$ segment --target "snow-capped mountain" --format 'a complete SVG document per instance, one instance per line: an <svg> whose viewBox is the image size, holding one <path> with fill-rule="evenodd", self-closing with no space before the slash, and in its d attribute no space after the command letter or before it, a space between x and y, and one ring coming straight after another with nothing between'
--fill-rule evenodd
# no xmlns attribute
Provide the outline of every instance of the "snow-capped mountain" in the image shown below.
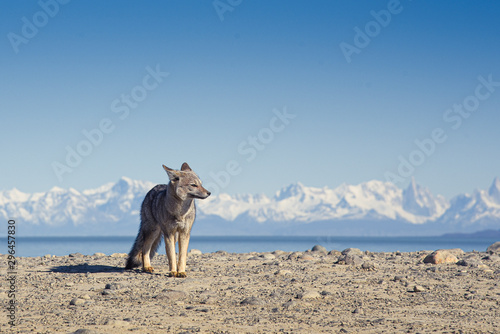
<svg viewBox="0 0 500 334"><path fill-rule="evenodd" d="M413 182L404 192L391 183L386 183L379 181L370 181L356 186L344 184L335 189L307 187L300 183L291 185L278 191L272 199L263 195L257 196L238 196L232 197L226 194L211 197L204 201L199 201L198 206L205 215L215 215L231 221L244 214L258 222L272 221L277 222L292 221L309 223L309 222L329 220L381 219L400 220L411 223L422 223L435 219L447 209L448 205L445 199L440 196L435 198L428 190L417 185Z"/></svg>
<svg viewBox="0 0 500 334"><path fill-rule="evenodd" d="M489 190L478 190L473 194L458 195L449 202L441 196L435 196L427 189L418 185L414 179L404 191L389 182L371 181L355 185L344 184L334 189L309 187L300 183L292 184L280 190L272 197L261 195L242 195L214 194L204 201L197 201L198 212L196 232L200 234L270 234L295 233L320 235L324 233L350 235L399 235L420 233L429 235L447 232L471 232L500 226L500 180L496 178ZM24 235L134 235L139 225L139 209L145 194L155 185L151 182L137 181L124 177L117 182L106 184L98 188L79 192L73 189L67 190L55 187L44 193L27 194L15 189L0 192L0 218L5 219L16 219Z"/></svg>
<svg viewBox="0 0 500 334"><path fill-rule="evenodd" d="M462 194L455 197L451 200L449 209L439 218L439 223L449 226L451 231L473 232L479 229L485 229L491 227L500 227L500 179L496 177L489 189L490 190L477 190L472 194Z"/></svg>
<svg viewBox="0 0 500 334"><path fill-rule="evenodd" d="M436 197L426 188L424 188L416 184L415 179L412 177L410 185L403 191L403 208L404 210L417 216L435 218L443 214L449 205L445 198L439 195Z"/></svg>
<svg viewBox="0 0 500 334"><path fill-rule="evenodd" d="M115 234L131 234L130 231L114 230L109 230L109 225L124 227L134 224L134 231L138 226L140 205L144 196L154 184L150 182L135 181L123 176L118 182L106 184L96 189L87 190L80 192L71 188L67 190L55 187L44 193L27 194L16 189L0 192L0 217L7 219L15 219L22 224L21 229L24 235L33 235L49 233L57 235L72 231L78 232L83 231L91 235L94 231L99 234L106 229Z"/></svg>

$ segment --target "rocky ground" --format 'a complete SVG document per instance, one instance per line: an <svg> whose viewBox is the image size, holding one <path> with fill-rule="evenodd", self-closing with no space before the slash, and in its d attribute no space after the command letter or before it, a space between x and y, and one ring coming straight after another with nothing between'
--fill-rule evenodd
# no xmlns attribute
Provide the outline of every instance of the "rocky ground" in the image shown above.
<svg viewBox="0 0 500 334"><path fill-rule="evenodd" d="M165 254L155 257L152 264L155 269L154 274L124 270L125 254L104 255L99 253L89 256L78 254L29 258L19 258L16 279L16 327L9 326L6 312L0 326L0 332L38 333L328 333L500 333L500 257L495 251L463 253L459 250L450 251L452 255L443 257L448 263L436 264L423 262L432 251L381 253L362 252L356 249L326 252L322 247L314 247L315 251L236 254L221 251L205 255L193 250L188 257L188 278L169 278ZM0 293L3 310L9 305L8 284L2 284ZM2 277L6 271L7 255L0 255Z"/></svg>

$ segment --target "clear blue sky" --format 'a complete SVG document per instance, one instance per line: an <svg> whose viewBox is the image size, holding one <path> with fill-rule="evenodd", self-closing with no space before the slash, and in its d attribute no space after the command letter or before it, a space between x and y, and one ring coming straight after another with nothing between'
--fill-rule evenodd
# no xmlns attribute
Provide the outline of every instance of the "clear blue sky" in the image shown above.
<svg viewBox="0 0 500 334"><path fill-rule="evenodd" d="M16 188L26 192L45 191L54 186L82 190L117 181L121 176L161 183L168 179L160 164L178 168L186 160L206 183L215 183L212 175L219 175L219 189L228 193L265 193L270 195L283 186L299 181L306 185L335 187L343 183L356 184L374 179L386 180L387 175L399 176L398 185L404 187L413 175L417 182L446 197L488 187L495 176L500 176L500 82L500 29L500 4L490 1L363 1L245 1L196 1L73 1L55 6L55 0L2 2L0 11L1 121L2 128L0 176L0 190ZM433 145L424 140L436 129L442 129ZM446 111L464 103L471 112ZM81 155L67 162L68 147ZM285 112L296 117L282 120L275 115ZM410 165L398 172L403 157ZM494 83L480 86L479 76ZM86 130L93 135L94 145L82 132ZM415 139L429 144L419 149ZM94 130L101 126L102 137Z"/></svg>

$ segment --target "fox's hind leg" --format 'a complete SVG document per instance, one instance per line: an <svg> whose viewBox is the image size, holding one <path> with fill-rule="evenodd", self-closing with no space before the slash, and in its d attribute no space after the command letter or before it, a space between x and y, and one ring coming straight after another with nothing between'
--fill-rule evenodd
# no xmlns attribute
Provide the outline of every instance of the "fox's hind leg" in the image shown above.
<svg viewBox="0 0 500 334"><path fill-rule="evenodd" d="M158 245L158 240L160 237L161 232L160 228L150 231L145 236L145 238L142 251L143 269L146 272L153 273L154 269L151 265L150 261L151 257L150 255L154 254L155 250L156 249L152 249L155 244Z"/></svg>

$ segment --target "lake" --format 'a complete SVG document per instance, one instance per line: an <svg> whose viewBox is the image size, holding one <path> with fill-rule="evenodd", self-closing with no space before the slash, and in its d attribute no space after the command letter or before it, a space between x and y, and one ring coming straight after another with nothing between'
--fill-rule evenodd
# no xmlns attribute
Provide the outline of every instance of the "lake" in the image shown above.
<svg viewBox="0 0 500 334"><path fill-rule="evenodd" d="M409 252L414 251L459 248L465 251L485 251L487 247L498 240L496 236L490 237L486 236L476 237L453 237L449 236L433 237L335 237L322 236L314 237L278 236L192 236L189 249L199 249L204 253L222 250L232 253L263 252L270 252L275 250L292 251L304 251L311 248L317 244L324 246L329 250L341 250L352 247L375 252L392 252L396 251ZM16 237L16 256L25 257L34 257L48 254L60 256L67 255L71 253L78 253L89 255L99 252L109 255L113 253L128 253L136 237ZM0 249L0 253L7 254L7 240L3 238L4 249ZM159 249L159 254L165 254L163 242Z"/></svg>

